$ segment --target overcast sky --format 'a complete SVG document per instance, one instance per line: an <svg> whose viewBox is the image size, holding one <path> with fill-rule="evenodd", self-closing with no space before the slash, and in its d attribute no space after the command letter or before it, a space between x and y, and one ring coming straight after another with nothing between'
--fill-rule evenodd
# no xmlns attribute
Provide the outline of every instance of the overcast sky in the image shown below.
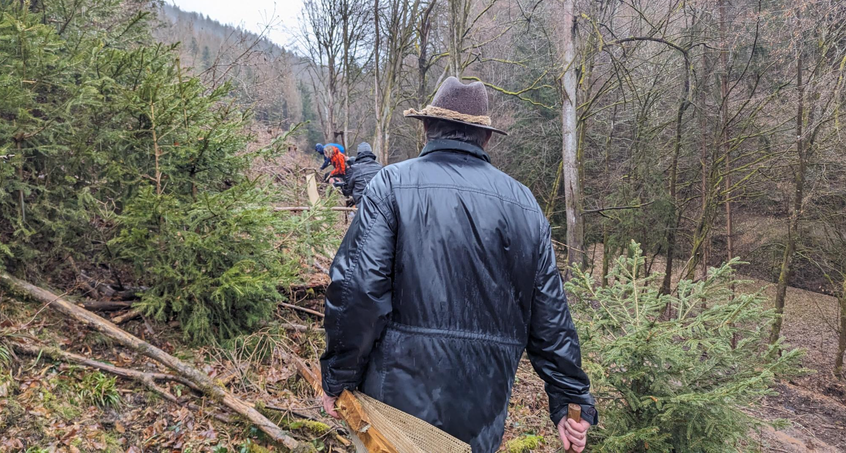
<svg viewBox="0 0 846 453"><path fill-rule="evenodd" d="M167 0L168 2L177 5L181 10L200 12L221 23L237 26L260 34L268 24L272 24L272 29L268 31L268 37L274 42L280 45L287 46L292 43L292 32L297 29L297 18L302 7L303 0Z"/></svg>

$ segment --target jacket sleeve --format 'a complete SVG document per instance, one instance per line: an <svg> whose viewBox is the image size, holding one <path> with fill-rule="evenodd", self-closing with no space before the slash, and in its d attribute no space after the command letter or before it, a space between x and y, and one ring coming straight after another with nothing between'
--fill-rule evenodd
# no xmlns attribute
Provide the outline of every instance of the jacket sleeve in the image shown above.
<svg viewBox="0 0 846 453"><path fill-rule="evenodd" d="M395 244L396 225L384 172L376 184L363 196L357 213L341 245L330 270L331 282L326 293L324 322L327 347L321 358L321 367L324 392L330 396L337 396L345 389L355 389L360 383L375 343L382 335L392 308L392 285Z"/></svg>
<svg viewBox="0 0 846 453"><path fill-rule="evenodd" d="M583 419L595 425L598 421L594 407L594 398L589 394L590 384L589 379L581 367L581 357L579 341L569 310L554 252L551 241L551 231L549 225L545 223L541 241L539 265L536 277L527 352L529 358L535 370L545 382L545 387L549 400L550 417L556 426L562 418L566 416L568 403L575 403L581 405Z"/></svg>
<svg viewBox="0 0 846 453"><path fill-rule="evenodd" d="M321 167L320 168L321 171L325 169L329 165L330 161L330 159L324 156L324 161Z"/></svg>
<svg viewBox="0 0 846 453"><path fill-rule="evenodd" d="M355 185L356 175L355 167L350 167L346 173L345 179L345 183L342 187L342 192L344 196L348 197L352 195L354 186Z"/></svg>

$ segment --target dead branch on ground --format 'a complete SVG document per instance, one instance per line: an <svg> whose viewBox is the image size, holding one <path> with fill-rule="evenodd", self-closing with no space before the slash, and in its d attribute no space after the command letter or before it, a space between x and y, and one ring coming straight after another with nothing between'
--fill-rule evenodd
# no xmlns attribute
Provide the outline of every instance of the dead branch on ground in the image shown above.
<svg viewBox="0 0 846 453"><path fill-rule="evenodd" d="M307 444L302 445L253 407L214 383L213 379L204 373L160 349L122 330L114 324L95 314L90 312L51 292L13 277L6 273L0 273L0 280L14 290L33 298L58 311L111 338L121 344L162 364L193 384L205 394L219 401L232 410L240 414L264 432L272 439L281 443L291 450L301 451L308 448Z"/></svg>

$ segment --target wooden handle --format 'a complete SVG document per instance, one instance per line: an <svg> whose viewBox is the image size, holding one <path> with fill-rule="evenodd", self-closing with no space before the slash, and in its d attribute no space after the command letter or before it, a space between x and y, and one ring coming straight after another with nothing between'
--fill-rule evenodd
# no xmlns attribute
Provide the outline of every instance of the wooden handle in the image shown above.
<svg viewBox="0 0 846 453"><path fill-rule="evenodd" d="M568 406L568 411L567 418L572 419L577 422L581 422L581 407L576 404L570 403ZM568 453L575 453L575 451L572 447L566 451Z"/></svg>

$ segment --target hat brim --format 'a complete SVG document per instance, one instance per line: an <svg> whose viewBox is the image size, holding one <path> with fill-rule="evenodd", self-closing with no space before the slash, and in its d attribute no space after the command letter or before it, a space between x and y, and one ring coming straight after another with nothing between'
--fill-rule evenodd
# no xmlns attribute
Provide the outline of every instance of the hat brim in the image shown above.
<svg viewBox="0 0 846 453"><path fill-rule="evenodd" d="M456 123L491 131L506 136L508 135L508 133L500 129L495 128L491 126L487 126L479 124L456 120L440 116L420 114L406 114L405 117L419 119L419 120L430 119L434 119Z"/></svg>

